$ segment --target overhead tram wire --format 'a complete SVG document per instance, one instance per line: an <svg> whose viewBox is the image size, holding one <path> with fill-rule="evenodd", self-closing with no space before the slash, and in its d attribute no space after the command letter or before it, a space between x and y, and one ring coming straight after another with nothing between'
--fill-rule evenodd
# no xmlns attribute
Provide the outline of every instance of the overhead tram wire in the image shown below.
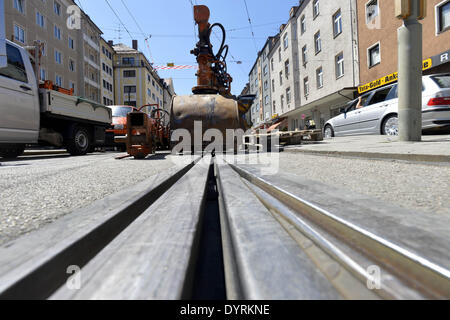
<svg viewBox="0 0 450 320"><path fill-rule="evenodd" d="M258 48L256 43L255 36L253 29L253 27L249 12L246 0L244 0L245 7L248 19L250 26L251 31L253 39L253 41L255 48L257 54L258 52Z"/></svg>
<svg viewBox="0 0 450 320"><path fill-rule="evenodd" d="M145 37L146 35L141 27L134 16L131 11L125 3L124 0L121 0L122 3L126 10L133 20L140 31ZM151 52L149 43L148 42L148 37L146 37L145 40L147 47L148 52L151 60L154 65L154 60Z"/></svg>
<svg viewBox="0 0 450 320"><path fill-rule="evenodd" d="M123 26L130 37L132 40L133 38L133 37L130 32L126 26L122 21L117 13L111 5L108 0L105 0L105 1L119 21L122 26Z"/></svg>

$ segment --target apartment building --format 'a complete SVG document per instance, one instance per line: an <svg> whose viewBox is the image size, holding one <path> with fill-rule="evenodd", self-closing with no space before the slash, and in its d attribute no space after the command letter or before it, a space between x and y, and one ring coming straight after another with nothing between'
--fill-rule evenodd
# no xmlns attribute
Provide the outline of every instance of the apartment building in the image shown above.
<svg viewBox="0 0 450 320"><path fill-rule="evenodd" d="M299 65L299 69L295 71L295 75L299 77L299 83L295 83L295 88L299 94L301 101L300 105L296 105L295 110L289 111L283 115L288 118L290 130L302 129L310 127L322 129L326 121L338 114L341 107L356 96L359 77L357 23L357 13L356 0L336 0L332 1L320 0L303 0L295 12L291 12L291 20L297 21L296 31L298 36L293 35L297 40L297 47L298 57L293 58Z"/></svg>
<svg viewBox="0 0 450 320"><path fill-rule="evenodd" d="M9 39L23 46L32 45L37 41L43 44L43 52L40 71L38 76L40 80L50 80L55 84L62 87L74 89L74 94L101 103L100 49L99 43L102 32L88 16L71 0L48 0L44 1L16 0L5 1L6 31Z"/></svg>
<svg viewBox="0 0 450 320"><path fill-rule="evenodd" d="M263 119L262 119L264 123L271 121L272 115L272 98L270 66L270 62L269 55L271 49L274 43L274 37L269 37L266 42L263 48L259 54L260 56L259 60L261 72L261 82L260 86L261 90L260 102L262 115Z"/></svg>
<svg viewBox="0 0 450 320"><path fill-rule="evenodd" d="M275 37L273 45L269 54L271 78L272 100L272 119L278 119L284 117L285 114L300 107L301 100L299 91L298 56L297 33L297 22L295 18L298 7L293 7L290 12L290 17L288 23L281 26L279 35Z"/></svg>
<svg viewBox="0 0 450 320"><path fill-rule="evenodd" d="M259 53L257 59L254 64L249 75L249 81L250 87L249 94L255 95L255 99L251 109L251 122L256 126L261 124L262 120L261 97L261 90L262 86L261 85L259 68L260 62L260 56Z"/></svg>
<svg viewBox="0 0 450 320"><path fill-rule="evenodd" d="M403 24L402 20L396 19L394 11L394 1L378 0L358 0L357 15L359 22L358 26L360 61L360 94L376 87L397 80L392 75L398 71L398 58L397 29ZM424 74L450 72L450 0L427 0L426 18L420 21L423 27L423 46Z"/></svg>
<svg viewBox="0 0 450 320"><path fill-rule="evenodd" d="M50 80L57 85L66 88L73 88L76 95L83 95L82 87L83 83L80 79L80 74L82 70L76 63L84 56L78 40L79 31L68 20L69 16L67 8L76 4L73 1L65 0L30 1L20 0L8 0L3 3L5 3L5 18L6 34L7 38L22 46L29 46L33 45L35 40L43 44L43 48L40 71L38 76L40 80Z"/></svg>
<svg viewBox="0 0 450 320"><path fill-rule="evenodd" d="M132 49L124 44L119 44L112 46L115 52L114 61L115 99L116 104L121 105L142 106L148 104L156 104L163 108L165 103L164 94L164 82L153 68L143 53L138 50L138 44L137 40L133 40ZM147 108L148 112L156 107Z"/></svg>
<svg viewBox="0 0 450 320"><path fill-rule="evenodd" d="M78 64L81 71L79 74L79 81L83 84L81 90L81 95L89 99L98 103L101 103L102 93L100 53L101 53L100 44L101 35L103 34L97 25L91 20L89 16L82 12L81 15L81 27L78 33L78 42L81 47L80 53L82 57L78 60Z"/></svg>
<svg viewBox="0 0 450 320"><path fill-rule="evenodd" d="M101 88L102 103L105 105L115 105L114 90L114 83L113 64L114 50L112 46L112 42L108 42L101 38L100 39L100 44L101 50L100 54L101 74L101 78L102 90Z"/></svg>

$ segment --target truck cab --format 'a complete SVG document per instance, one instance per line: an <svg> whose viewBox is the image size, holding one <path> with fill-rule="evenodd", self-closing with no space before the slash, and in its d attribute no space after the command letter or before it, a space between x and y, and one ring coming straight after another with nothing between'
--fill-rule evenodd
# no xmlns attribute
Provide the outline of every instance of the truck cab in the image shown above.
<svg viewBox="0 0 450 320"><path fill-rule="evenodd" d="M6 41L7 64L5 68L0 68L0 144L3 150L8 149L7 153L13 154L20 151L27 143L36 143L38 140L40 123L39 110L39 99L37 83L35 75L27 52L17 45L11 42Z"/></svg>

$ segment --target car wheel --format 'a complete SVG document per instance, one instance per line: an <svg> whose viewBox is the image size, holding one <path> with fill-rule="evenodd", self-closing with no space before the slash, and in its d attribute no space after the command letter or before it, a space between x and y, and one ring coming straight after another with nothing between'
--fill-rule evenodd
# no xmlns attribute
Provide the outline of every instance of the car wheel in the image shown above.
<svg viewBox="0 0 450 320"><path fill-rule="evenodd" d="M325 128L324 133L324 138L326 139L330 139L334 137L334 132L333 128L329 125L328 124Z"/></svg>
<svg viewBox="0 0 450 320"><path fill-rule="evenodd" d="M382 134L385 135L394 136L398 136L399 132L398 116L396 115L390 115L383 121L382 130Z"/></svg>
<svg viewBox="0 0 450 320"><path fill-rule="evenodd" d="M73 136L69 141L67 145L67 150L70 154L74 156L87 154L90 148L91 144L90 138L87 129L82 127L75 127L74 131Z"/></svg>

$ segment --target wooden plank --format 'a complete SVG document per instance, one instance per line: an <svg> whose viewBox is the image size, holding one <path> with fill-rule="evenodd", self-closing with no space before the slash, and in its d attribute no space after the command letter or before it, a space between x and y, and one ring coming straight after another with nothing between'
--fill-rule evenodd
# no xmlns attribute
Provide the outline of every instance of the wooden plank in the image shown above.
<svg viewBox="0 0 450 320"><path fill-rule="evenodd" d="M170 300L188 298L192 287L192 274L196 259L198 238L200 234L200 228L204 203L206 199L206 189L211 157L206 158L193 168L104 249L101 253L89 262L81 271L82 286L80 290L72 291L66 286L62 286L50 299L86 299L90 300L117 299L135 299L140 300L153 299L157 300L164 299Z"/></svg>

